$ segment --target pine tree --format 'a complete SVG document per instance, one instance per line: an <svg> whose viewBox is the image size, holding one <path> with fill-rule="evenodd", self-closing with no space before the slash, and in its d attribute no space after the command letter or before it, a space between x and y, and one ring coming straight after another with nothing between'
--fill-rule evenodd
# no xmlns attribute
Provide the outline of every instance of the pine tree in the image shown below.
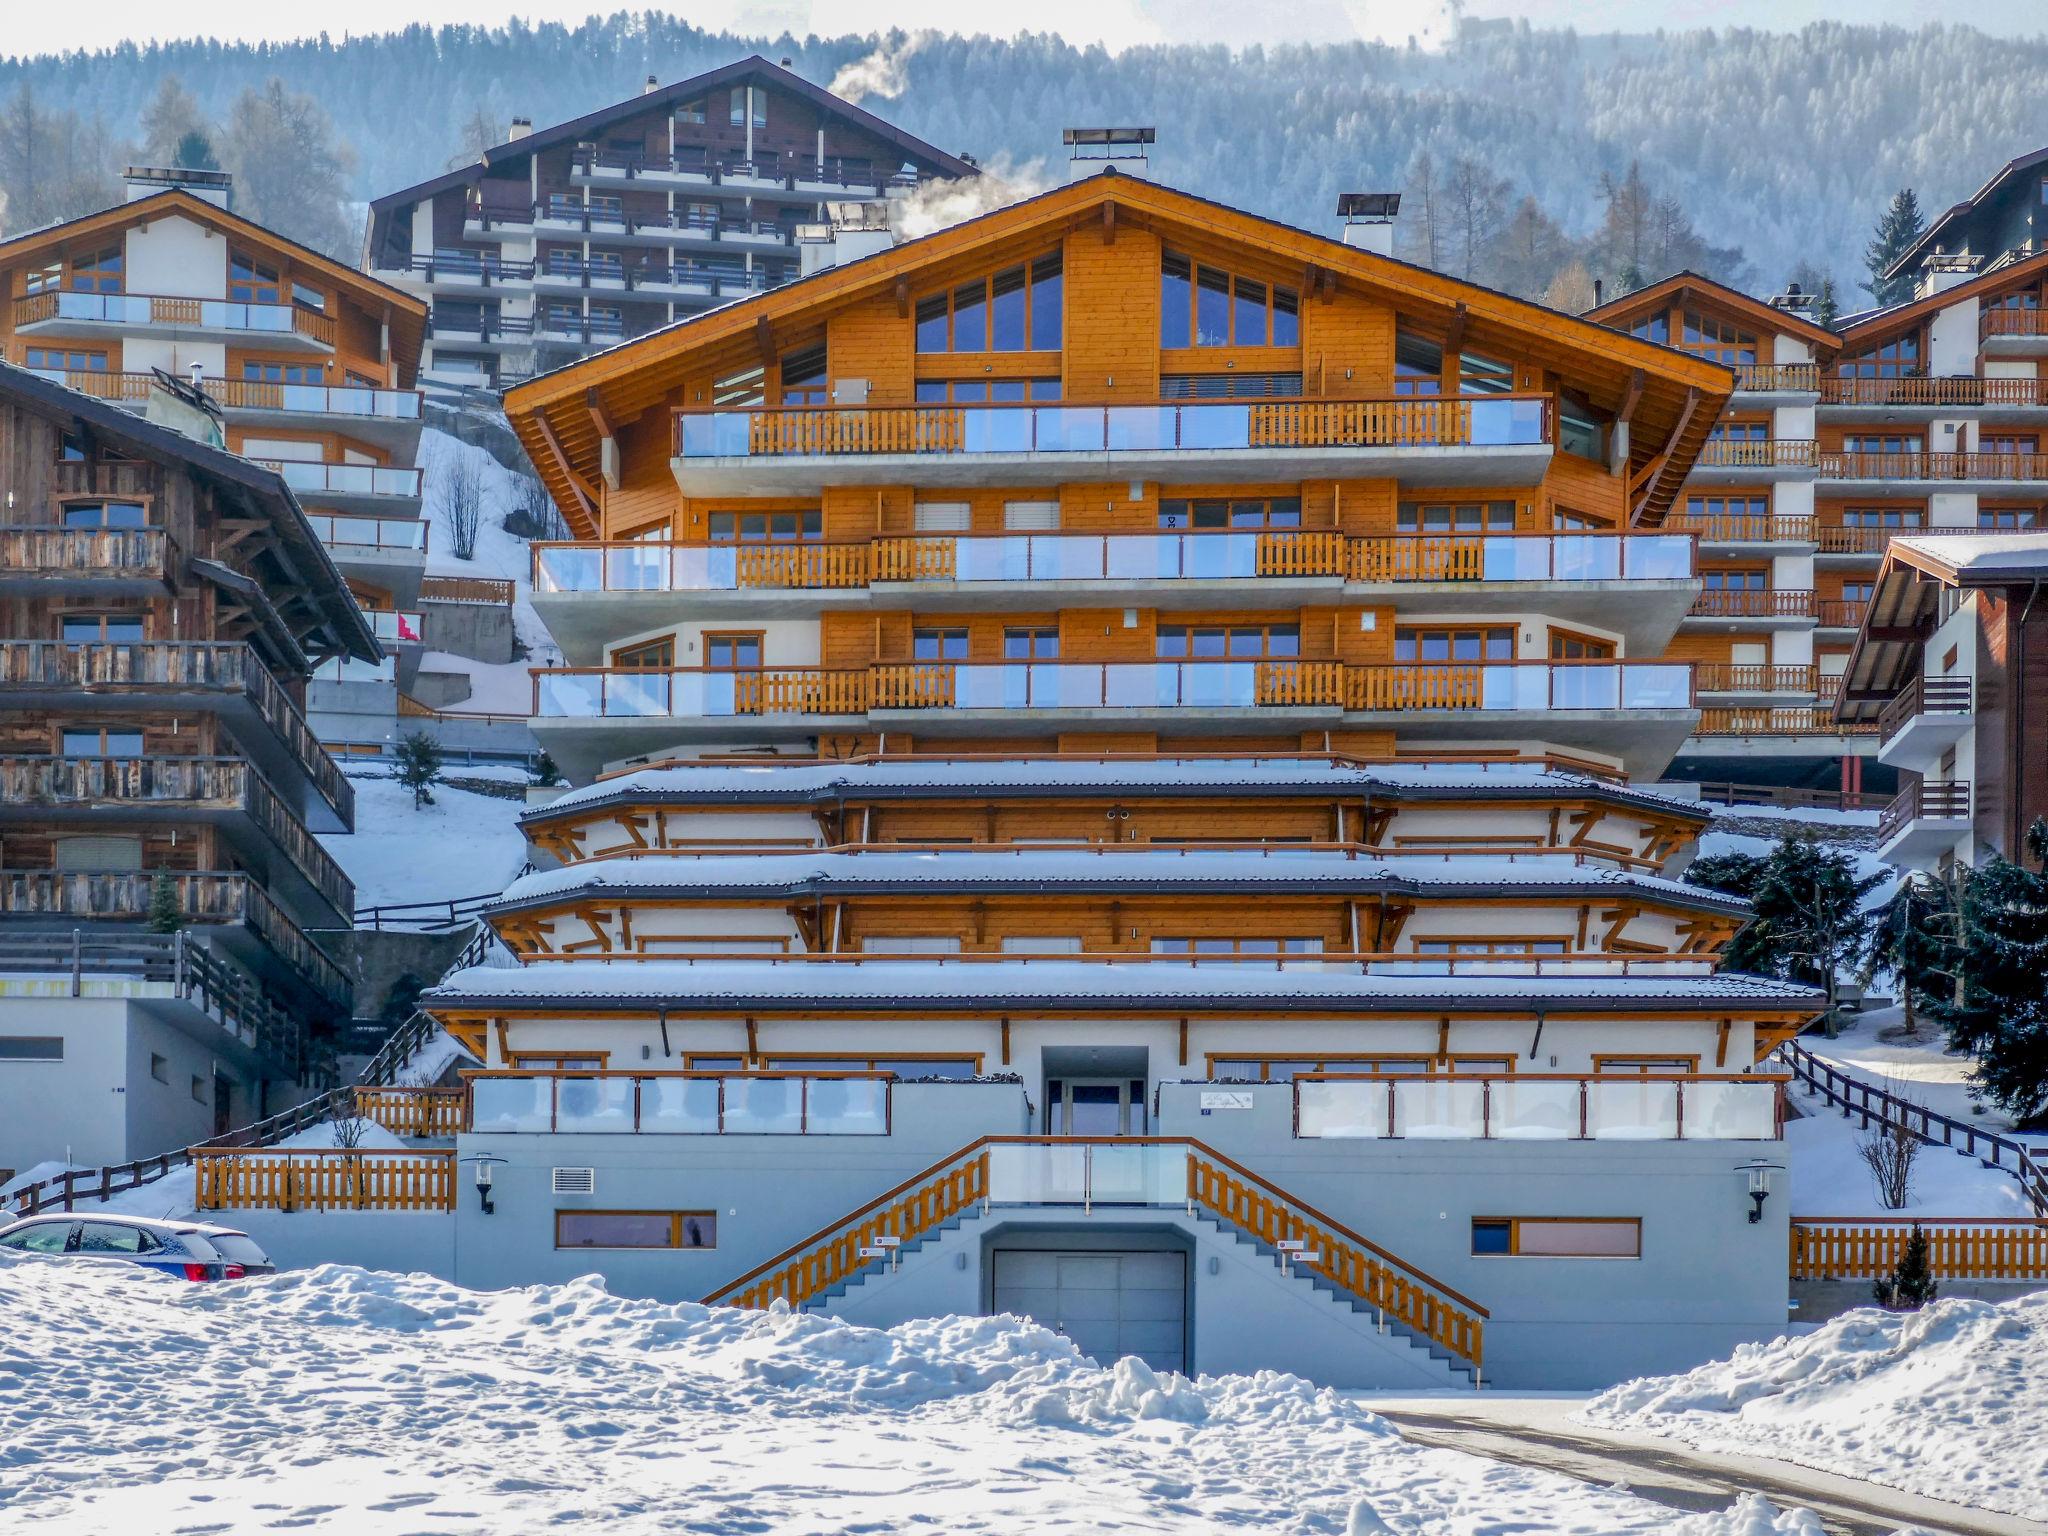
<svg viewBox="0 0 2048 1536"><path fill-rule="evenodd" d="M1888 277L1887 270L1905 254L1926 228L1914 191L1909 187L1898 190L1874 228L1873 237L1865 249L1865 263L1872 280L1862 285L1882 308L1903 302L1911 296L1915 280L1910 272Z"/></svg>
<svg viewBox="0 0 2048 1536"><path fill-rule="evenodd" d="M1902 1032L1909 1038L1918 1038L1922 1017L1954 1004L1962 972L1960 866L1957 873L1946 876L1919 870L1907 872L1873 923L1863 961L1862 978L1866 985L1882 970L1893 975L1903 1013Z"/></svg>
<svg viewBox="0 0 2048 1536"><path fill-rule="evenodd" d="M430 787L440 782L443 759L439 744L424 731L417 731L400 740L396 756L399 781L413 792L415 808L434 803Z"/></svg>
<svg viewBox="0 0 2048 1536"><path fill-rule="evenodd" d="M532 764L530 770L536 787L551 787L562 783L563 776L556 761L548 751L542 750Z"/></svg>
<svg viewBox="0 0 2048 1536"><path fill-rule="evenodd" d="M1832 276L1821 278L1812 310L1815 323L1826 329L1832 329L1840 313L1839 302Z"/></svg>
<svg viewBox="0 0 2048 1536"><path fill-rule="evenodd" d="M1962 886L1961 983L1957 1000L1938 1011L1948 1024L1951 1046L1977 1057L1973 1085L2019 1123L2029 1122L2048 1112L2048 947L2048 823L2037 818L2025 837L2025 856L2034 867L1997 856L1981 864Z"/></svg>
<svg viewBox="0 0 2048 1536"><path fill-rule="evenodd" d="M1874 1285L1875 1296L1880 1305L1897 1310L1916 1310L1937 1299L1938 1287L1932 1272L1928 1239L1916 1222L1912 1227L1904 1253L1891 1274L1876 1281Z"/></svg>
<svg viewBox="0 0 2048 1536"><path fill-rule="evenodd" d="M176 881L168 869L160 868L152 876L146 919L147 931L157 934L174 934L184 926L185 919Z"/></svg>

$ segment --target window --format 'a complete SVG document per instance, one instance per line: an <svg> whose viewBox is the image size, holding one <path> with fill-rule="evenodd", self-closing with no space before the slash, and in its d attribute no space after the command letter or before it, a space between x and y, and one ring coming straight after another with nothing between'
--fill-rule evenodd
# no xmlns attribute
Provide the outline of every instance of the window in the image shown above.
<svg viewBox="0 0 2048 1536"><path fill-rule="evenodd" d="M601 1071L607 1066L607 1058L605 1054L576 1055L512 1053L511 1063L517 1069L541 1071Z"/></svg>
<svg viewBox="0 0 2048 1536"><path fill-rule="evenodd" d="M825 345L820 344L785 356L781 362L782 403L786 406L821 405L828 403L827 384L827 354Z"/></svg>
<svg viewBox="0 0 2048 1536"><path fill-rule="evenodd" d="M1181 937L1153 937L1149 942L1150 952L1156 954L1187 954L1199 956L1234 955L1247 957L1322 954L1325 946L1322 937L1241 938L1205 936L1199 938Z"/></svg>
<svg viewBox="0 0 2048 1536"><path fill-rule="evenodd" d="M61 525L70 528L139 528L147 526L146 506L141 501L111 500L67 501L60 504Z"/></svg>
<svg viewBox="0 0 2048 1536"><path fill-rule="evenodd" d="M60 1254L66 1251L73 1227L69 1220L38 1223L11 1234L0 1241L0 1246L13 1250L47 1254Z"/></svg>
<svg viewBox="0 0 2048 1536"><path fill-rule="evenodd" d="M1924 525L1925 511L1917 508L1860 508L1852 507L1843 509L1842 518L1844 527L1895 529L1918 528Z"/></svg>
<svg viewBox="0 0 2048 1536"><path fill-rule="evenodd" d="M1301 656L1299 626L1292 624L1213 626L1193 626L1178 624L1158 627L1156 655L1161 659L1246 659L1293 658Z"/></svg>
<svg viewBox="0 0 2048 1536"><path fill-rule="evenodd" d="M626 1211L556 1211L556 1249L711 1249L716 1247L717 1215L710 1211L627 1212Z"/></svg>
<svg viewBox="0 0 2048 1536"><path fill-rule="evenodd" d="M1916 455L1924 450L1924 437L1917 433L1861 433L1851 432L1844 436L1844 451L1851 453L1875 454Z"/></svg>
<svg viewBox="0 0 2048 1536"><path fill-rule="evenodd" d="M706 103L700 100L693 102L681 104L675 107L673 113L674 120L679 123L702 125L706 123Z"/></svg>
<svg viewBox="0 0 2048 1536"><path fill-rule="evenodd" d="M1454 1074L1507 1075L1513 1071L1510 1057L1452 1057L1447 1064L1440 1058L1425 1056L1338 1056L1306 1055L1287 1058L1211 1056L1207 1068L1212 1079L1286 1082L1304 1074L1399 1075L1422 1075L1447 1069Z"/></svg>
<svg viewBox="0 0 2048 1536"><path fill-rule="evenodd" d="M1061 344L1063 297L1062 257L1055 254L958 285L949 292L925 295L916 304L916 349L920 352L1010 352L1058 350Z"/></svg>
<svg viewBox="0 0 2048 1536"><path fill-rule="evenodd" d="M241 366L241 378L248 381L316 385L324 383L324 371L318 363L293 363L253 360L244 360Z"/></svg>
<svg viewBox="0 0 2048 1536"><path fill-rule="evenodd" d="M1640 1218L1589 1218L1558 1217L1488 1218L1472 1218L1472 1252L1474 1256L1521 1256L1623 1258L1635 1259L1641 1256Z"/></svg>
<svg viewBox="0 0 2048 1536"><path fill-rule="evenodd" d="M1740 569L1706 570L1700 573L1704 591L1761 592L1768 588L1768 572L1761 568Z"/></svg>
<svg viewBox="0 0 2048 1536"><path fill-rule="evenodd" d="M150 1058L150 1074L153 1080L167 1084L169 1080L168 1073L168 1059L160 1054L151 1053Z"/></svg>
<svg viewBox="0 0 2048 1536"><path fill-rule="evenodd" d="M200 1076L195 1075L190 1077L190 1095L193 1101L203 1105L207 1103L206 1083Z"/></svg>
<svg viewBox="0 0 2048 1536"><path fill-rule="evenodd" d="M1444 504L1402 504L1397 509L1397 531L1408 533L1425 532L1514 532L1516 524L1516 511L1513 502Z"/></svg>
<svg viewBox="0 0 2048 1536"><path fill-rule="evenodd" d="M1158 505L1158 527L1167 530L1223 530L1295 529L1301 527L1301 511L1299 497L1232 500L1216 499L1162 499Z"/></svg>
<svg viewBox="0 0 2048 1536"><path fill-rule="evenodd" d="M1710 431L1708 441L1717 442L1762 443L1770 438L1770 422L1760 420L1720 421Z"/></svg>
<svg viewBox="0 0 2048 1536"><path fill-rule="evenodd" d="M1006 628L1004 635L1004 655L1006 660L1050 660L1059 657L1059 632L1055 627Z"/></svg>
<svg viewBox="0 0 2048 1536"><path fill-rule="evenodd" d="M1060 526L1060 504L1056 501L1018 501L1005 501L1003 508L1003 524L1005 531L1014 532L1056 531Z"/></svg>
<svg viewBox="0 0 2048 1536"><path fill-rule="evenodd" d="M1980 508L1978 515L1978 526L1982 528L2009 529L2031 529L2039 526L2039 508Z"/></svg>
<svg viewBox="0 0 2048 1536"><path fill-rule="evenodd" d="M245 252L231 251L228 296L231 301L245 303L277 303L280 296L279 274L276 266L262 262Z"/></svg>
<svg viewBox="0 0 2048 1536"><path fill-rule="evenodd" d="M981 1058L973 1055L949 1056L923 1056L882 1054L856 1057L791 1056L765 1058L761 1066L766 1071L823 1072L887 1071L901 1081L948 1080L972 1078L980 1073Z"/></svg>
<svg viewBox="0 0 2048 1536"><path fill-rule="evenodd" d="M295 305L323 314L328 313L328 297L324 292L294 280L291 286L292 298Z"/></svg>
<svg viewBox="0 0 2048 1536"><path fill-rule="evenodd" d="M65 643L77 645L89 644L138 642L144 640L144 626L142 616L116 613L94 614L74 614L62 616L62 638Z"/></svg>
<svg viewBox="0 0 2048 1536"><path fill-rule="evenodd" d="M728 410L765 404L765 371L761 366L754 366L714 380L712 391L712 404L715 409Z"/></svg>
<svg viewBox="0 0 2048 1536"><path fill-rule="evenodd" d="M63 270L62 261L58 260L24 272L24 294L33 295L59 288L62 284Z"/></svg>
<svg viewBox="0 0 2048 1536"><path fill-rule="evenodd" d="M1520 937L1496 937L1492 938L1432 938L1415 940L1415 953L1425 955L1553 955L1570 953L1570 945L1566 940Z"/></svg>
<svg viewBox="0 0 2048 1536"><path fill-rule="evenodd" d="M818 508L793 511L756 512L712 512L708 519L709 538L714 542L794 542L818 540L822 532L822 516Z"/></svg>
<svg viewBox="0 0 2048 1536"><path fill-rule="evenodd" d="M1696 1073L1699 1069L1699 1056L1662 1056L1617 1054L1611 1055L1595 1054L1592 1059L1594 1071L1599 1073L1678 1074Z"/></svg>
<svg viewBox="0 0 2048 1536"><path fill-rule="evenodd" d="M1299 346L1299 302L1297 290L1194 264L1190 257L1167 252L1161 258L1161 347L1170 348L1193 346Z"/></svg>
<svg viewBox="0 0 2048 1536"><path fill-rule="evenodd" d="M913 659L919 661L964 661L968 659L969 637L967 629L918 629L913 632Z"/></svg>
<svg viewBox="0 0 2048 1536"><path fill-rule="evenodd" d="M918 403L1014 403L1056 401L1061 397L1060 379L1055 378L1033 379L964 380L922 379L915 383L915 398Z"/></svg>
<svg viewBox="0 0 2048 1536"><path fill-rule="evenodd" d="M1567 392L1559 395L1559 448L1575 456L1596 461L1604 461L1607 453L1608 418L1580 396Z"/></svg>
<svg viewBox="0 0 2048 1536"><path fill-rule="evenodd" d="M59 871L85 873L139 873L142 868L143 844L140 836L112 835L69 835L56 839L54 847L54 864Z"/></svg>
<svg viewBox="0 0 2048 1536"><path fill-rule="evenodd" d="M1853 603L1867 603L1874 595L1875 581L1845 581L1842 585L1841 597L1844 602Z"/></svg>
<svg viewBox="0 0 2048 1536"><path fill-rule="evenodd" d="M706 632L703 637L706 669L732 671L758 670L762 664L763 636L761 632Z"/></svg>
<svg viewBox="0 0 2048 1536"><path fill-rule="evenodd" d="M675 647L673 637L664 637L656 640L619 648L613 651L610 665L620 668L638 668L655 669L674 667Z"/></svg>
<svg viewBox="0 0 2048 1536"><path fill-rule="evenodd" d="M1868 351L1841 359L1836 372L1843 378L1895 378L1919 375L1924 371L1920 359L1919 334L1909 333Z"/></svg>
<svg viewBox="0 0 2048 1536"><path fill-rule="evenodd" d="M971 505L963 502L918 502L913 507L913 529L919 532L942 532L963 533L969 531L971 520Z"/></svg>
<svg viewBox="0 0 2048 1536"><path fill-rule="evenodd" d="M26 349L24 366L30 369L76 372L106 372L108 368L108 353L104 351L32 346Z"/></svg>
<svg viewBox="0 0 2048 1536"><path fill-rule="evenodd" d="M961 942L957 935L864 935L860 941L863 953L904 954L951 954L960 952Z"/></svg>
<svg viewBox="0 0 2048 1536"><path fill-rule="evenodd" d="M144 751L144 732L139 729L107 728L66 728L61 731L61 754L66 757L141 757Z"/></svg>
<svg viewBox="0 0 2048 1536"><path fill-rule="evenodd" d="M62 1037L26 1036L0 1036L0 1062L15 1061L60 1061L64 1059L64 1041Z"/></svg>
<svg viewBox="0 0 2048 1536"><path fill-rule="evenodd" d="M1668 314L1661 312L1634 322L1629 328L1630 335L1658 344L1669 344L1669 325Z"/></svg>
<svg viewBox="0 0 2048 1536"><path fill-rule="evenodd" d="M1161 399L1206 399L1299 398L1302 393L1302 377L1300 373L1266 373L1230 371L1218 373L1162 375L1160 381Z"/></svg>
<svg viewBox="0 0 2048 1536"><path fill-rule="evenodd" d="M74 291L98 293L119 293L123 290L124 272L124 256L122 247L116 246L73 259L70 286Z"/></svg>
<svg viewBox="0 0 2048 1536"><path fill-rule="evenodd" d="M1687 500L1686 515L1691 518L1728 518L1740 520L1762 519L1768 515L1770 510L1769 497L1761 495L1741 496L1711 496L1691 495Z"/></svg>
<svg viewBox="0 0 2048 1536"><path fill-rule="evenodd" d="M1515 385L1512 365L1467 352L1459 357L1458 393L1465 395L1501 394L1511 392Z"/></svg>
<svg viewBox="0 0 2048 1536"><path fill-rule="evenodd" d="M2020 456L2032 456L2038 452L2039 440L2035 435L1995 434L1986 436L1980 432L1978 442L1979 451L1985 453Z"/></svg>
<svg viewBox="0 0 2048 1536"><path fill-rule="evenodd" d="M730 92L729 121L730 126L743 126L764 127L767 122L767 99L765 89L758 86L734 86Z"/></svg>
<svg viewBox="0 0 2048 1536"><path fill-rule="evenodd" d="M1755 336L1742 331L1734 322L1695 311L1686 311L1683 316L1682 348L1725 365L1750 364L1757 360L1757 340Z"/></svg>
<svg viewBox="0 0 2048 1536"><path fill-rule="evenodd" d="M1510 625L1479 628L1435 628L1403 627L1396 630L1395 661L1431 663L1454 662L1513 661L1515 654L1515 631Z"/></svg>
<svg viewBox="0 0 2048 1536"><path fill-rule="evenodd" d="M1549 655L1552 660L1612 660L1615 656L1615 643L1610 640L1599 639L1566 631L1554 629L1550 633Z"/></svg>
<svg viewBox="0 0 2048 1536"><path fill-rule="evenodd" d="M1443 355L1441 347L1434 341L1408 333L1397 333L1395 348L1394 388L1397 396L1435 396L1442 394Z"/></svg>

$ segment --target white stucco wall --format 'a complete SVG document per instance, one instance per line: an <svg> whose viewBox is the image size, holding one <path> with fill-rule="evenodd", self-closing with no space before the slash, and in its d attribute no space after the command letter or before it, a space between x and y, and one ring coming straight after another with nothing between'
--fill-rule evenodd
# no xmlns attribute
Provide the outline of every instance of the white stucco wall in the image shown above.
<svg viewBox="0 0 2048 1536"><path fill-rule="evenodd" d="M130 293L223 300L227 291L228 240L189 219L171 215L131 229L126 234L127 289Z"/></svg>

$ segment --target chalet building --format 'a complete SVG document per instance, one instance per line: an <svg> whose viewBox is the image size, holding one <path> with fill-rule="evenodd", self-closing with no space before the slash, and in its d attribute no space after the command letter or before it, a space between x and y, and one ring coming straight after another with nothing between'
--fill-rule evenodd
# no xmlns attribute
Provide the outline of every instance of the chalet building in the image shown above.
<svg viewBox="0 0 2048 1536"><path fill-rule="evenodd" d="M1955 259L1970 261L1973 270L2048 252L2048 146L2006 162L1974 195L1957 203L1933 220L1917 241L1902 253L1885 275L1917 274Z"/></svg>
<svg viewBox="0 0 2048 1536"><path fill-rule="evenodd" d="M10 364L0 364L0 735L0 1104L0 1168L21 1168L53 1155L103 1165L174 1150L287 1105L324 1080L317 1023L349 1012L349 983L308 935L350 926L352 884L314 836L352 827L352 789L312 734L303 699L314 666L337 657L375 662L379 644L290 484L274 471Z"/></svg>
<svg viewBox="0 0 2048 1536"><path fill-rule="evenodd" d="M758 56L665 87L649 76L644 94L542 130L515 117L510 140L485 151L478 162L372 201L364 265L372 274L421 296L432 304L424 366L430 380L453 385L500 387L719 305L787 283L807 260L806 242L833 242L834 207L852 208L902 195L930 180L968 178L976 169Z"/></svg>
<svg viewBox="0 0 2048 1536"><path fill-rule="evenodd" d="M429 636L422 611L428 528L421 513L421 399L415 384L427 313L423 301L286 239L231 212L231 180L225 173L134 168L121 205L0 242L0 356L39 375L134 412L146 410L158 371L201 388L215 408L215 440L282 475L363 608L386 653L374 662L338 657L325 663L309 702L316 729L327 740L388 737L400 690L410 690Z"/></svg>
<svg viewBox="0 0 2048 1536"><path fill-rule="evenodd" d="M1673 878L1705 816L1696 803L1641 789L1697 729L1690 665L1663 660L1699 594L1692 536L1660 527L1734 385L1722 365L1397 262L1377 252L1385 199L1347 198L1348 240L1310 235L1124 174L1102 174L686 322L510 391L507 408L575 535L536 550L537 595L569 660L537 673L535 731L581 785L525 816L537 865L485 913L514 962L451 975L424 1004L476 1053L456 1159L490 1186L456 1210L456 1278L494 1286L601 1270L621 1291L761 1306L776 1301L865 1322L994 1309L1038 1316L1094 1354L1207 1372L1272 1367L1343 1385L1589 1384L1695 1361L1783 1326L1779 1080L1759 1064L1814 1011L1809 989L1713 971L1744 904ZM1129 164L1134 130L1075 135L1077 156Z"/></svg>
<svg viewBox="0 0 2048 1536"><path fill-rule="evenodd" d="M1882 559L1862 626L1855 641L1838 707L1843 719L1874 727L1880 758L1901 773L1906 785L1880 815L1879 853L1901 866L1933 870L1978 862L1987 854L2024 858L2026 829L2048 813L2048 760L2041 747L2048 728L2048 614L2041 613L2037 597L2048 576L2048 529L1957 536L1936 532L1895 536Z"/></svg>

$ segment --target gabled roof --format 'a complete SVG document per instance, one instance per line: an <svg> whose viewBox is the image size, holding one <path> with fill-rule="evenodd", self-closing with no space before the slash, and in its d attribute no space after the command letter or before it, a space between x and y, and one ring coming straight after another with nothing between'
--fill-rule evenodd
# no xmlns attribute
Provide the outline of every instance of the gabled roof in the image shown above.
<svg viewBox="0 0 2048 1536"><path fill-rule="evenodd" d="M481 179L492 167L523 159L538 150L580 141L618 121L679 102L687 102L733 84L757 83L783 90L852 125L880 137L902 150L905 159L929 172L952 179L978 175L977 168L756 54L697 76L663 86L485 150L477 162L371 200L372 219L393 209Z"/></svg>
<svg viewBox="0 0 2048 1536"><path fill-rule="evenodd" d="M310 266L374 313L387 309L391 320L393 353L399 361L402 387L411 387L425 336L427 302L277 232L175 187L0 241L0 263L10 262L43 249L118 230L173 213L188 217L223 234L288 251L295 262Z"/></svg>
<svg viewBox="0 0 2048 1536"><path fill-rule="evenodd" d="M1840 341L1845 348L1860 349L1890 338L1893 333L1911 328L1933 314L1959 302L1979 297L1984 293L2048 273L2048 252L2042 252L1990 271L1983 272L1926 297L1860 315L1842 326Z"/></svg>
<svg viewBox="0 0 2048 1536"><path fill-rule="evenodd" d="M1978 204L1997 193L2013 177L2048 163L2048 146L2010 160L1996 172L1971 196L1956 203L1933 220L1920 236L1886 270L1887 277L1917 266L1927 248L1956 222L1974 211Z"/></svg>
<svg viewBox="0 0 2048 1536"><path fill-rule="evenodd" d="M892 289L927 268L1015 245L1035 234L1105 220L1104 228L1149 227L1241 246L1310 274L1377 293L1396 306L1445 322L1462 313L1468 337L1508 346L1538 361L1558 362L1622 400L1639 373L1643 382L1634 413L1636 458L1647 465L1677 433L1652 506L1661 517L1734 388L1733 372L1716 363L1453 277L1163 185L1108 170L771 290L679 321L516 386L505 395L506 411L550 491L581 537L594 534L576 487L597 483L600 437L595 418L631 422L681 384L703 348L757 344L780 324L801 323Z"/></svg>
<svg viewBox="0 0 2048 1536"><path fill-rule="evenodd" d="M1627 322L1689 298L1742 315L1759 326L1797 336L1815 346L1818 362L1826 362L1840 347L1842 338L1823 326L1701 274L1685 270L1586 311L1584 317L1625 331Z"/></svg>
<svg viewBox="0 0 2048 1536"><path fill-rule="evenodd" d="M307 632L319 634L334 652L373 661L383 654L367 620L281 474L221 448L205 443L0 359L0 400L13 400L48 417L69 418L87 426L95 437L111 442L142 460L189 471L220 486L268 519L276 532L278 557L291 583L309 593L320 608L321 620Z"/></svg>

